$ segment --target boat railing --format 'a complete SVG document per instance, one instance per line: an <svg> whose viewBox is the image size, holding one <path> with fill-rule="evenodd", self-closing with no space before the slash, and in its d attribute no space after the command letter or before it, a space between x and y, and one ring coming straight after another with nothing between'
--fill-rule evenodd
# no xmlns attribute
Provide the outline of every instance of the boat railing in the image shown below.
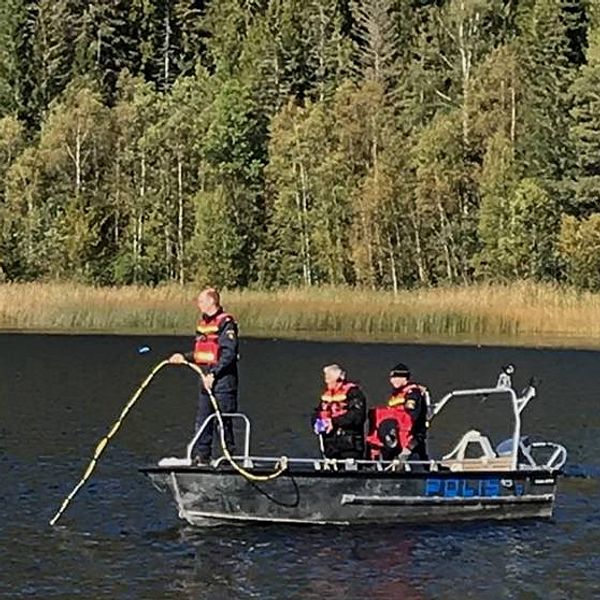
<svg viewBox="0 0 600 600"><path fill-rule="evenodd" d="M532 468L536 469L553 471L562 469L567 459L567 451L565 447L558 443L545 441L539 441L537 442L532 442L526 445L521 442L520 447L521 453ZM547 450L550 453L545 463L538 463L531 451Z"/></svg>
<svg viewBox="0 0 600 600"><path fill-rule="evenodd" d="M432 471L438 470L439 461L434 460L424 461L385 461L361 459L339 459L317 458L296 458L290 457L286 459L288 466L308 466L318 471L336 471L340 470L349 471L357 471L366 467L378 471L410 471L416 468L421 470L426 469ZM257 468L262 467L270 469L277 466L281 461L281 457L267 456L258 456L234 455L233 459L240 462L244 461L244 466L248 468ZM213 467L217 468L222 464L227 462L225 456L221 456L211 462Z"/></svg>
<svg viewBox="0 0 600 600"><path fill-rule="evenodd" d="M360 459L295 458L286 458L289 467L309 467L316 471L359 471L364 470L384 472L409 472L414 471L421 472L425 470L432 473L443 471L461 472L476 471L512 471L511 457L497 457L491 458L483 457L479 459L465 458L461 460L451 459L444 459L424 461L403 461L397 460L387 461ZM530 454L525 454L528 464L526 470L555 471L560 470L564 465L567 455L566 449L561 445L550 442L536 442L530 446L537 449L553 449L552 453L544 463L537 463ZM245 468L260 468L271 469L280 465L281 458L273 456L235 455L233 459L243 464ZM212 461L212 466L217 469L227 460L222 456ZM518 470L523 467L519 464Z"/></svg>
<svg viewBox="0 0 600 600"><path fill-rule="evenodd" d="M499 376L495 387L455 390L447 394L432 407L432 418L438 415L447 404L452 400L461 397L483 397L484 399L494 395L508 395L510 399L514 419L512 439L513 443L511 457L511 469L517 469L518 465L518 453L519 443L521 436L521 414L530 401L536 396L536 390L532 380L519 397L512 385L512 380L511 376L514 371L514 366L509 365L503 368Z"/></svg>
<svg viewBox="0 0 600 600"><path fill-rule="evenodd" d="M251 426L250 421L246 414L238 412L236 413L221 413L221 418L241 419L244 424L244 453L242 457L245 468L251 466L249 462L250 446L250 434ZM217 414L213 413L206 418L187 446L186 453L186 460L191 463L192 459L192 454L195 446L201 436L208 426L213 424L213 420L217 418Z"/></svg>

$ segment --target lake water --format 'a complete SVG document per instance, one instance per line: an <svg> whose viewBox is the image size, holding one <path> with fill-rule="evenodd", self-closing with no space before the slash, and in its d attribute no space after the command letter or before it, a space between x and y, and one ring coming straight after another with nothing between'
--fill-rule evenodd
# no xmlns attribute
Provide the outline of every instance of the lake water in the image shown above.
<svg viewBox="0 0 600 600"><path fill-rule="evenodd" d="M516 383L524 386L531 374L540 378L539 395L526 410L524 430L564 444L569 450L568 469L591 477L566 477L560 482L554 518L550 521L383 527L222 526L195 530L178 519L170 496L159 494L137 469L164 456L182 455L194 421L196 385L192 371L182 368L165 368L136 406L105 453L90 482L76 498L55 529L48 522L89 461L92 450L151 367L175 349L188 349L189 339L104 336L56 336L0 334L0 598L89 599L269 598L494 599L527 599L600 598L600 419L599 414L600 352L579 351L244 340L241 347L241 407L253 419L253 452L260 454L316 455L317 449L307 421L319 393L321 365L334 361L344 364L353 378L360 380L372 405L385 399L388 369L401 360L410 365L417 379L429 386L435 400L453 388L494 385L500 365L510 362L517 364ZM488 401L459 406L432 427L432 450L448 451L462 431L488 415L502 437L499 406ZM137 347L148 344L153 351L139 356Z"/></svg>

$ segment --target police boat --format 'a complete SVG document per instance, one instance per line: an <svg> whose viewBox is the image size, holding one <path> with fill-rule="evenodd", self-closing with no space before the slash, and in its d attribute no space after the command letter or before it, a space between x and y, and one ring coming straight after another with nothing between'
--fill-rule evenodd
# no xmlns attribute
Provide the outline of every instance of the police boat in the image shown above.
<svg viewBox="0 0 600 600"><path fill-rule="evenodd" d="M430 406L432 430L439 426L443 412L459 399L475 402L492 399L507 402L512 418L512 436L494 448L486 432L473 429L466 431L451 450L440 458L428 461L337 460L255 456L250 453L250 421L244 413L212 414L189 443L185 458L164 458L155 465L140 469L158 489L172 493L180 517L192 525L201 526L226 522L277 522L311 524L357 524L462 521L493 519L548 518L552 515L558 480L567 457L567 450L559 443L532 440L521 432L523 410L537 394L533 381L519 394L513 387L511 378L514 366L503 367L495 387L454 390ZM220 420L223 416L240 419L245 427L243 454L231 456L226 453L205 466L194 465L191 452L198 438L214 417Z"/></svg>

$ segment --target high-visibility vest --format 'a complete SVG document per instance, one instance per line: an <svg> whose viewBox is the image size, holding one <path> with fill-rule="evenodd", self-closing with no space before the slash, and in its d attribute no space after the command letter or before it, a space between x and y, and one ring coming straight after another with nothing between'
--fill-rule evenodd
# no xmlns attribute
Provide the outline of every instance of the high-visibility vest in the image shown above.
<svg viewBox="0 0 600 600"><path fill-rule="evenodd" d="M334 418L346 414L348 407L348 393L358 386L354 383L350 382L343 382L334 388L326 388L321 395L320 414L320 418Z"/></svg>
<svg viewBox="0 0 600 600"><path fill-rule="evenodd" d="M222 324L233 319L230 314L223 312L209 319L202 318L197 322L196 337L193 354L194 362L201 366L213 366L217 364L220 356L219 333Z"/></svg>
<svg viewBox="0 0 600 600"><path fill-rule="evenodd" d="M389 398L387 403L388 407L393 407L405 404L408 394L413 391L418 390L424 397L427 391L425 387L415 383L408 383L407 385L394 392Z"/></svg>

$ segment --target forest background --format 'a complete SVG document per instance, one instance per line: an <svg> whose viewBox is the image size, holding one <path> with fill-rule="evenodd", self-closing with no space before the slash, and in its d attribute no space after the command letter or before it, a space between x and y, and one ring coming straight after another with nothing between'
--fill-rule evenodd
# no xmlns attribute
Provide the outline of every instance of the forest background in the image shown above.
<svg viewBox="0 0 600 600"><path fill-rule="evenodd" d="M600 289L600 0L41 0L3 0L0 4L0 280L7 282L62 281L101 285L207 282L229 288L273 289L283 286L345 286L391 290L525 280L594 291Z"/></svg>

